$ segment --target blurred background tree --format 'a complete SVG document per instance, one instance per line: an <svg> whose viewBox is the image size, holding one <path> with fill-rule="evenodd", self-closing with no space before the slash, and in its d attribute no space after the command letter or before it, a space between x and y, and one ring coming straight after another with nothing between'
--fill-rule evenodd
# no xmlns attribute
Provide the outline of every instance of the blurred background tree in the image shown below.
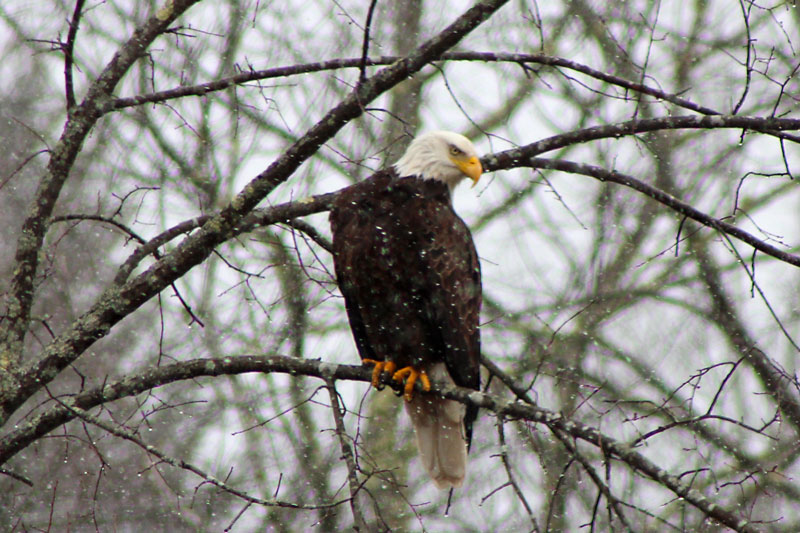
<svg viewBox="0 0 800 533"><path fill-rule="evenodd" d="M800 14L793 2L514 2L485 8L486 22L468 2L245 1L83 2L13 0L0 4L0 289L4 295L0 331L0 522L5 530L276 530L571 531L590 524L596 531L800 530L800 390L796 376L800 337L797 148L800 125ZM548 411L480 412L466 482L450 502L423 474L401 403L390 391L371 392L359 368L357 358L327 249L326 196L395 161L415 133L434 129L461 131L475 141L490 172L476 189L456 191L454 206L472 228L482 262L484 293L482 329L486 392L501 405L511 400ZM412 68L393 63L434 37L461 33ZM339 122L321 120L342 101L352 111ZM389 65L398 76L377 89L375 75ZM448 26L463 14L472 32Z"/></svg>

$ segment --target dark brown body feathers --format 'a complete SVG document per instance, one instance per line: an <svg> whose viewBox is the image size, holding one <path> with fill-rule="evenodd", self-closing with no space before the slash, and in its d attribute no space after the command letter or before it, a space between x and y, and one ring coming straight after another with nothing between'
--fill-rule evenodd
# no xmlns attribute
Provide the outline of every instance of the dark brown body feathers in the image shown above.
<svg viewBox="0 0 800 533"><path fill-rule="evenodd" d="M413 177L399 177L393 169L377 172L368 179L348 188L339 196L330 213L336 274L358 350L362 359L392 360L401 368L408 365L424 371L437 363L444 363L450 376L457 385L478 390L480 383L479 369L480 353L479 312L481 303L481 279L479 262L469 229L452 208L450 191L445 183ZM466 438L469 443L477 409L468 407L464 421Z"/></svg>

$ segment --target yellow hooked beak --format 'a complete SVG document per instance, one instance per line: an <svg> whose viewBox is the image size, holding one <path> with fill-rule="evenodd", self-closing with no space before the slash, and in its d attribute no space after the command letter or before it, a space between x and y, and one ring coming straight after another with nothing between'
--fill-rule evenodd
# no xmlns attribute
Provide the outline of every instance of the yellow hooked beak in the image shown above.
<svg viewBox="0 0 800 533"><path fill-rule="evenodd" d="M473 181L472 187L474 187L478 182L483 170L480 162L477 157L473 156L468 159L454 159L453 161L460 170Z"/></svg>

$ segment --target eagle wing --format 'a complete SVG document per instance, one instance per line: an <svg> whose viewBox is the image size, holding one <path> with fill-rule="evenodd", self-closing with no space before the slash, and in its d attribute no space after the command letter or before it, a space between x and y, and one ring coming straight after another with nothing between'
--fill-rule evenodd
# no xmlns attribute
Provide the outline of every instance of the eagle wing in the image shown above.
<svg viewBox="0 0 800 533"><path fill-rule="evenodd" d="M480 386L480 344L479 315L482 297L480 265L475 246L468 228L448 204L447 209L434 206L429 206L427 218L433 231L425 232L418 243L420 257L422 292L428 296L422 300L431 335L438 336L440 348L448 373L456 385L478 390ZM471 444L473 422L477 418L478 408L471 405L466 408L463 418L464 437L468 445Z"/></svg>
<svg viewBox="0 0 800 533"><path fill-rule="evenodd" d="M470 232L466 225L449 206L427 204L426 218L429 223L427 229L418 235L417 246L420 267L416 273L410 275L422 294L421 303L431 336L438 337L448 372L457 385L477 389L479 385L480 346L479 323L479 314L481 303L481 275L478 257Z"/></svg>

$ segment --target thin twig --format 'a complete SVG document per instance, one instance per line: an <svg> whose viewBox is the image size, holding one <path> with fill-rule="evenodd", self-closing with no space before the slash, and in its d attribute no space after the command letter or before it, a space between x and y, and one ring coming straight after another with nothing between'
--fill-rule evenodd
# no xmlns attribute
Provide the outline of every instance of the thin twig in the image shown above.
<svg viewBox="0 0 800 533"><path fill-rule="evenodd" d="M369 48L370 35L372 20L377 1L378 0L371 0L364 29L364 36L362 46L362 53L360 69L359 85L363 84L367 78L366 70Z"/></svg>
<svg viewBox="0 0 800 533"><path fill-rule="evenodd" d="M538 533L540 530L536 519L532 509L519 486L513 474L508 455L508 447L506 443L504 428L505 421L502 416L498 416L496 423L500 448L499 454L509 482L515 494L524 507L532 524L533 530Z"/></svg>
<svg viewBox="0 0 800 533"><path fill-rule="evenodd" d="M70 221L95 221L104 223L115 227L120 230L132 239L141 244L146 244L147 241L128 226L111 218L106 217L99 215L75 214L70 214L53 217L49 223L54 223Z"/></svg>
<svg viewBox="0 0 800 533"><path fill-rule="evenodd" d="M51 398L83 420L104 430L118 437L132 442L160 460L174 467L189 471L204 479L204 482L211 484L248 502L268 507L278 507L309 510L330 508L340 505L347 500L343 500L330 504L312 506L273 499L265 499L252 496L243 491L230 486L225 482L204 472L196 466L181 459L173 458L151 445L146 443L130 431L109 424L75 405L71 399L60 399L51 395Z"/></svg>
<svg viewBox="0 0 800 533"><path fill-rule="evenodd" d="M354 530L367 533L368 529L358 502L358 494L361 486L359 483L356 463L352 448L349 442L349 437L346 432L344 425L342 412L337 391L336 392L335 383L332 378L326 378L325 380L329 394L336 430L336 434L338 438L344 459L348 469L348 481L350 492L350 506L354 520Z"/></svg>
<svg viewBox="0 0 800 533"><path fill-rule="evenodd" d="M574 444L569 438L559 431L553 431L553 433L571 455L574 458L581 464L585 472L589 475L600 492L604 496L611 507L614 513L622 524L626 531L633 531L620 507L621 502L611 493L610 489L603 481L586 458L579 452Z"/></svg>
<svg viewBox="0 0 800 533"><path fill-rule="evenodd" d="M31 161L36 157L41 154L48 153L48 149L44 149L36 152L27 157L5 178L0 182L0 190L2 190L9 181L18 173Z"/></svg>
<svg viewBox="0 0 800 533"><path fill-rule="evenodd" d="M4 475L8 476L29 486L32 487L34 486L33 482L28 478L22 475L12 471L7 470L3 468L0 468L0 475Z"/></svg>
<svg viewBox="0 0 800 533"><path fill-rule="evenodd" d="M327 252L332 253L333 246L330 240L310 224L298 218L294 218L286 222L287 225L302 232Z"/></svg>
<svg viewBox="0 0 800 533"><path fill-rule="evenodd" d="M751 1L749 8L745 8L744 1L740 0L740 6L744 22L746 33L746 58L744 64L746 70L745 85L741 96L739 100L732 110L731 114L736 115L744 103L750 88L752 75L751 54L753 43L751 36L750 22L749 18L752 5Z"/></svg>
<svg viewBox="0 0 800 533"><path fill-rule="evenodd" d="M69 29L66 43L64 45L64 65L66 104L67 115L69 115L76 104L74 92L73 79L74 47L80 20L83 5L85 0L77 0L72 17L69 23Z"/></svg>

